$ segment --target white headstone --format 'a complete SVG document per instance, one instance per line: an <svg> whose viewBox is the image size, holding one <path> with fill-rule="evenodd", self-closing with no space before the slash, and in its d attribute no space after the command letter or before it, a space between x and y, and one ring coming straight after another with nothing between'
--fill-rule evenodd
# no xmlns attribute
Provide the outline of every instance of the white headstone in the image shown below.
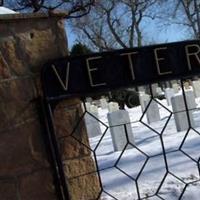
<svg viewBox="0 0 200 200"><path fill-rule="evenodd" d="M108 109L110 113L115 111L119 110L119 106L118 103L114 102L109 102L108 107Z"/></svg>
<svg viewBox="0 0 200 200"><path fill-rule="evenodd" d="M90 112L90 110L91 104L89 102L85 102L85 106L87 111Z"/></svg>
<svg viewBox="0 0 200 200"><path fill-rule="evenodd" d="M138 86L138 91L141 92L145 92L145 90L144 86Z"/></svg>
<svg viewBox="0 0 200 200"><path fill-rule="evenodd" d="M93 114L98 116L98 107L94 105L91 105L90 108L90 112Z"/></svg>
<svg viewBox="0 0 200 200"><path fill-rule="evenodd" d="M107 115L110 128L111 135L114 149L114 151L119 151L123 150L125 146L128 142L134 145L134 139L130 122L129 114L128 111L124 110L120 110L109 113ZM128 148L132 148L130 144Z"/></svg>
<svg viewBox="0 0 200 200"><path fill-rule="evenodd" d="M139 99L142 111L142 113L145 109L144 101L150 101L150 95L146 94L143 92L139 92Z"/></svg>
<svg viewBox="0 0 200 200"><path fill-rule="evenodd" d="M171 105L171 99L174 95L174 89L170 88L166 88L165 91L165 97L167 101L168 105Z"/></svg>
<svg viewBox="0 0 200 200"><path fill-rule="evenodd" d="M184 81L184 86L185 90L187 90L191 89L190 84L187 80L185 83Z"/></svg>
<svg viewBox="0 0 200 200"><path fill-rule="evenodd" d="M170 88L171 86L171 85L170 81L166 81L165 84L166 84L166 88Z"/></svg>
<svg viewBox="0 0 200 200"><path fill-rule="evenodd" d="M91 104L89 113L86 113L85 116L86 127L89 138L99 136L97 135L101 135L101 131L99 121L97 120L98 118L98 110L97 106L93 105L92 106ZM90 113L92 114L89 114Z"/></svg>
<svg viewBox="0 0 200 200"><path fill-rule="evenodd" d="M152 84L151 87L153 96L156 96L157 94L156 88L157 89L158 88L158 84L156 83Z"/></svg>
<svg viewBox="0 0 200 200"><path fill-rule="evenodd" d="M194 92L196 97L200 97L200 81L198 80L194 81L193 82L193 86Z"/></svg>
<svg viewBox="0 0 200 200"><path fill-rule="evenodd" d="M148 101L144 101L145 109L147 106L146 114L148 123L151 124L149 123L160 121L160 116L158 104L157 104L153 99L149 105L149 101L147 100Z"/></svg>
<svg viewBox="0 0 200 200"><path fill-rule="evenodd" d="M93 99L90 97L86 97L86 102L92 103Z"/></svg>
<svg viewBox="0 0 200 200"><path fill-rule="evenodd" d="M177 80L170 80L171 85L175 84L176 82L177 84Z"/></svg>
<svg viewBox="0 0 200 200"><path fill-rule="evenodd" d="M171 98L172 108L174 113L174 117L177 130L178 131L182 131L187 130L189 126L187 114L185 110L186 110L183 94L177 94ZM194 95L193 91L189 91L191 90L185 92L187 104L187 106L189 110L189 115L191 125L192 127L196 126L194 124L193 111L195 110L190 110L196 108L195 98Z"/></svg>
<svg viewBox="0 0 200 200"><path fill-rule="evenodd" d="M108 108L108 104L106 99L105 98L101 98L100 100L100 104L102 109L107 109Z"/></svg>
<svg viewBox="0 0 200 200"><path fill-rule="evenodd" d="M172 87L174 91L174 93L178 93L180 88L179 84L175 83L174 84L173 82Z"/></svg>
<svg viewBox="0 0 200 200"><path fill-rule="evenodd" d="M162 94L163 92L161 88L162 87L157 87L156 90L157 95L158 94Z"/></svg>

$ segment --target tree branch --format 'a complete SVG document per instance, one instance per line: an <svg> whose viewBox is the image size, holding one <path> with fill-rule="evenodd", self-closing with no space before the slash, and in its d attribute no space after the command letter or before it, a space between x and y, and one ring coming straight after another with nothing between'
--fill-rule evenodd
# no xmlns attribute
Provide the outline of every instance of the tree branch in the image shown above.
<svg viewBox="0 0 200 200"><path fill-rule="evenodd" d="M114 2L111 8L107 10L105 9L104 11L106 12L107 20L108 25L110 30L114 37L117 43L123 48L128 48L125 44L120 38L116 32L113 26L111 20L112 22L111 17L111 12L114 7Z"/></svg>

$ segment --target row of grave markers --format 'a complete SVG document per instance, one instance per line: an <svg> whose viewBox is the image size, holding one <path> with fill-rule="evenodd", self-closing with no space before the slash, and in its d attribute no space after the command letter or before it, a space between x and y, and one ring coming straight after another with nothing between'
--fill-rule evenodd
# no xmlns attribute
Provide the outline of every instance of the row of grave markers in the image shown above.
<svg viewBox="0 0 200 200"><path fill-rule="evenodd" d="M111 136L112 138L114 151L122 151L125 146L128 140L129 143L134 145L134 139L131 126L130 119L128 111L124 110L119 110L119 106L118 103L113 102L107 103L106 99L101 99L100 104L101 102L101 107L104 109L108 108L109 113L108 111L107 117L110 129ZM100 125L98 119L98 107L87 102L86 103L86 108L88 112L86 113L85 118L87 130L88 134L90 138L95 137L101 135L101 130ZM130 145L127 147L129 148L132 146Z"/></svg>
<svg viewBox="0 0 200 200"><path fill-rule="evenodd" d="M172 110L174 114L174 118L177 131L183 131L188 129L189 125L188 121L188 117L189 117L191 127L195 128L193 113L197 106L196 102L195 101L195 96L198 97L198 91L200 95L200 82L195 81L196 87L193 92L191 86L188 86L185 90L185 94L188 112L188 116L187 115L186 111L186 107L183 94L178 85L177 83L174 88L166 88L165 91L165 95L167 102L168 106L172 105ZM159 110L158 104L153 100L152 100L146 112L147 118L148 123L156 122L161 120ZM145 92L140 92L139 95L140 102L142 111L144 112L150 100L150 95L143 93ZM196 91L196 96L194 92L194 91Z"/></svg>
<svg viewBox="0 0 200 200"><path fill-rule="evenodd" d="M190 125L195 128L194 118L193 117L193 112L196 107L195 96L200 98L200 81L193 81L193 86L194 92L190 87L186 85L185 95L187 103L188 112L188 116L187 116L184 99L182 92L178 84L173 84L173 88L165 88L165 95L168 105L171 105L173 110L175 123L177 131L183 131L188 129L189 125L188 120L189 115ZM100 101L100 105L102 109L108 109L107 117L110 129L113 145L114 151L120 151L124 148L128 140L129 143L134 145L134 137L132 131L129 114L127 110L119 110L119 107L117 103L113 102L108 103L106 99L102 98ZM147 121L149 124L160 121L161 119L159 111L159 107L157 102L152 99L150 103L150 96L143 91L139 93L139 98L142 112L146 112ZM85 103L87 112L85 116L86 125L88 134L90 138L98 136L102 134L100 126L98 119L99 119L98 112L98 107L88 102ZM158 88L157 91L161 92L161 88ZM131 147L131 145L128 146Z"/></svg>

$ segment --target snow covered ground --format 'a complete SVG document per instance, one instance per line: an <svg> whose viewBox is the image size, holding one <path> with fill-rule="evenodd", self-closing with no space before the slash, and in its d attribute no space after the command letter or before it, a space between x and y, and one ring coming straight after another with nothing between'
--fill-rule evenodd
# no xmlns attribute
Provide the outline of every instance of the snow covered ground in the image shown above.
<svg viewBox="0 0 200 200"><path fill-rule="evenodd" d="M154 200L161 199L174 200L178 199L191 200L200 200L200 184L199 180L200 176L199 172L200 144L200 109L194 110L193 114L195 122L195 130L191 129L188 131L177 132L173 114L171 116L168 110L172 111L171 107L166 105L166 99L159 102L167 108L167 109L159 105L159 109L161 117L161 121L153 123L148 126L147 121L145 116L139 121L142 115L141 107L139 106L128 110L130 115L132 129L135 140L135 146L128 148L123 151L114 152L109 127L107 130L105 125L108 125L107 116L107 109L103 109L99 108L99 119L102 121L101 128L103 135L92 138L90 138L90 142L91 148L95 151L103 187L104 191L102 195L102 200L110 200L115 199L122 200L145 199ZM199 99L196 99L197 104L199 105ZM166 127L165 126L167 120L169 120ZM155 133L152 129L156 129Z"/></svg>
<svg viewBox="0 0 200 200"><path fill-rule="evenodd" d="M0 6L0 15L5 14L16 14L16 12L12 10L2 6Z"/></svg>

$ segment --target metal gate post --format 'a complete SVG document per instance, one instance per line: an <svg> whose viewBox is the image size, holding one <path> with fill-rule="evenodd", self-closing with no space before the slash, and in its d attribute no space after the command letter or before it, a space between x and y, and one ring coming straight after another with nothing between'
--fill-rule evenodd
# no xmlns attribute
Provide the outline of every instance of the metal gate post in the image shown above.
<svg viewBox="0 0 200 200"><path fill-rule="evenodd" d="M44 99L43 102L43 109L45 120L46 131L47 137L48 148L50 152L50 157L52 165L54 171L55 185L58 195L59 200L70 200L70 196L69 194L65 176L63 168L61 156L59 150L53 122L53 117L52 108L50 102L47 101L49 100Z"/></svg>

